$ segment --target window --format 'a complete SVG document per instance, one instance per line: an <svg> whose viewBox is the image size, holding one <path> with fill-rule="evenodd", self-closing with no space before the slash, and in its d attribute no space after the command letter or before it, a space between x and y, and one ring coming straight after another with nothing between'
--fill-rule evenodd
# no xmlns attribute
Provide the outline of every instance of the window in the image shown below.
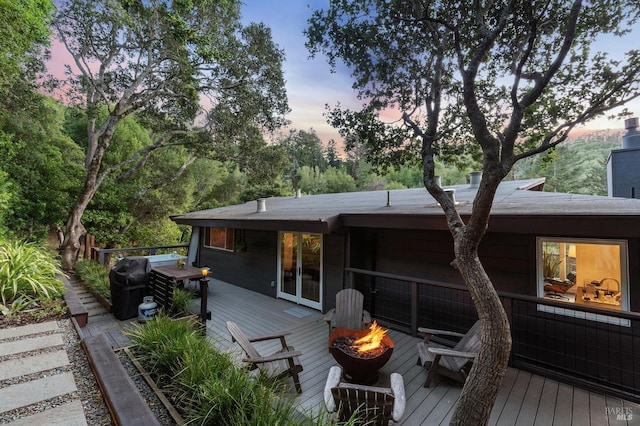
<svg viewBox="0 0 640 426"><path fill-rule="evenodd" d="M596 308L618 311L629 310L627 254L626 241L611 240L564 239L550 238L538 238L538 296L542 297Z"/></svg>
<svg viewBox="0 0 640 426"><path fill-rule="evenodd" d="M212 227L206 228L204 247L215 248L224 250L233 251L234 249L234 228Z"/></svg>

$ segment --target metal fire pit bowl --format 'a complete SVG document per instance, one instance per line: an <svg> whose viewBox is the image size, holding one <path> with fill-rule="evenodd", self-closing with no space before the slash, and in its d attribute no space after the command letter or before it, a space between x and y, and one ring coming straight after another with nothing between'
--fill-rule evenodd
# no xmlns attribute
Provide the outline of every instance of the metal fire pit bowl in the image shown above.
<svg viewBox="0 0 640 426"><path fill-rule="evenodd" d="M330 333L328 344L330 352L338 364L342 365L344 379L349 382L358 384L369 385L375 383L378 379L378 371L387 363L391 356L394 348L394 343L388 335L383 336L382 342L387 346L387 350L372 358L362 358L352 355L333 345L334 341L341 337L354 337L358 339L369 333L368 329L361 330L340 328L336 328Z"/></svg>

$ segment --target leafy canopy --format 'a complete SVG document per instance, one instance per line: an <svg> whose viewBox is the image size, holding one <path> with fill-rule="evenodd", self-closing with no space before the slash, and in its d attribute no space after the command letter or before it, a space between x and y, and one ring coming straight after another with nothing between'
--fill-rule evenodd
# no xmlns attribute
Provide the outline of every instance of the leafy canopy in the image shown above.
<svg viewBox="0 0 640 426"><path fill-rule="evenodd" d="M306 30L307 45L312 55L324 53L333 67L345 66L353 73L353 87L366 103L361 111L344 110L339 106L328 113L328 120L347 136L354 136L368 147L368 153L378 165L399 164L426 151L420 136L430 135L430 148L449 162L469 148L478 157L481 151L471 143L485 139L497 144L506 169L518 159L540 152L563 141L573 126L593 119L637 96L639 92L640 53L634 49L619 57L593 50L593 43L605 37L614 45L615 37L627 34L638 18L640 8L637 1L570 1L566 0L474 2L447 0L424 2L418 1L336 0L327 9L315 11ZM399 125L381 121L382 112L397 116Z"/></svg>

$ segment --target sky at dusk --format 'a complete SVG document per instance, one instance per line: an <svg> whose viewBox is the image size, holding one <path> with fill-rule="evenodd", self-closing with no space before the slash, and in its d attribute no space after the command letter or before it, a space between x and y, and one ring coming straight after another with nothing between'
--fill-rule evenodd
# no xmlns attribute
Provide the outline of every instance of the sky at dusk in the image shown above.
<svg viewBox="0 0 640 426"><path fill-rule="evenodd" d="M306 39L303 32L307 25L307 21L315 9L327 7L330 0L243 0L242 19L245 24L252 22L262 22L271 28L273 40L280 48L285 50L286 59L283 66L289 103L291 111L287 118L291 121L290 129L305 130L314 129L325 144L332 138L341 146L341 136L327 124L324 117L325 105L334 106L339 103L344 107L359 109L362 102L356 99L355 92L351 89L352 81L349 71L343 68L333 74L323 54L311 60L304 44ZM604 40L595 47L600 50L605 50L613 54L635 48L640 48L640 25L637 25L632 34L621 41ZM63 71L63 66L70 58L59 43L54 42L52 60L48 63L49 71L60 76ZM624 125L622 120L609 121L604 118L589 124L586 130L605 129L623 129ZM640 115L640 101L636 101L629 105L635 116Z"/></svg>
<svg viewBox="0 0 640 426"><path fill-rule="evenodd" d="M339 134L327 124L323 115L326 103L333 107L339 102L342 106L357 108L363 103L355 98L355 93L351 88L352 82L348 70L344 69L332 74L324 56L319 55L311 61L309 54L304 45L306 39L303 32L314 9L327 8L330 0L244 0L242 11L244 22L263 22L272 29L272 36L275 42L286 51L286 60L284 69L291 112L288 118L292 121L291 128L299 130L307 130L312 127L325 143L331 138L341 142ZM634 28L634 32L623 39L604 40L595 46L598 50L608 51L612 56L634 48L640 48L640 24ZM585 130L608 129L625 129L623 120L609 120L602 118L587 124ZM627 105L636 117L640 114L640 100Z"/></svg>

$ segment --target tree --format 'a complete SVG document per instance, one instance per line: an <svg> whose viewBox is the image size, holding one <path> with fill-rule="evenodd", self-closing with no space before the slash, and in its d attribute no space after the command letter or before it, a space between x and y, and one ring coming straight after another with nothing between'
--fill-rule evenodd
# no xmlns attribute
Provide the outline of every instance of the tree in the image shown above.
<svg viewBox="0 0 640 426"><path fill-rule="evenodd" d="M144 164L154 150L176 145L199 145L196 155L209 155L218 150L223 153L238 140L234 137L246 126L258 126L270 131L284 123L283 116L288 110L281 65L284 54L272 43L270 30L262 25L252 24L243 28L239 22L239 0L154 1L130 0L67 0L60 3L54 19L55 32L73 58L74 68L68 66L67 97L84 108L88 118L85 162L86 178L67 220L62 262L63 268L72 269L80 243L80 238L85 232L82 217L97 190L108 176L116 175L123 180ZM102 162L110 147L116 125L135 112L146 128L152 129L152 143L141 148L137 152L120 163L105 167ZM107 108L106 118L100 115L101 108Z"/></svg>
<svg viewBox="0 0 640 426"><path fill-rule="evenodd" d="M51 98L34 91L32 85L18 78L13 84L11 96L3 97L0 101L0 107L4 112L0 117L0 135L5 134L6 141L0 140L0 170L6 170L7 179L11 182L11 196L8 200L7 213L4 223L17 236L24 239L40 239L46 236L48 231L64 223L64 214L74 202L71 194L76 193L82 176L82 169L77 163L82 160L82 150L64 133L65 108Z"/></svg>
<svg viewBox="0 0 640 426"><path fill-rule="evenodd" d="M0 0L0 17L3 23L0 27L0 93L4 93L13 80L22 74L24 63L38 54L40 48L49 44L50 31L49 26L53 5L50 0Z"/></svg>
<svg viewBox="0 0 640 426"><path fill-rule="evenodd" d="M528 0L474 1L455 1L335 0L324 10L314 11L307 31L307 44L312 54L324 53L333 67L341 60L352 72L355 88L366 103L361 111L334 109L329 115L329 121L341 130L343 137L356 137L368 148L368 157L377 165L399 164L410 156L419 156L422 162L424 187L442 206L454 242L455 266L466 283L482 324L481 346L450 423L460 425L486 425L508 362L511 345L509 324L503 306L478 256L478 246L487 228L494 195L501 180L506 177L516 161L542 152L563 142L576 125L593 119L638 96L640 57L638 51L631 51L622 58L609 58L607 53L591 52L592 43L601 35L624 35L628 24L636 23L640 9L637 1ZM483 173L470 216L466 221L458 214L456 207L434 180L434 157L454 158L465 151L481 154ZM381 110L401 111L400 126L384 123L378 118Z"/></svg>

